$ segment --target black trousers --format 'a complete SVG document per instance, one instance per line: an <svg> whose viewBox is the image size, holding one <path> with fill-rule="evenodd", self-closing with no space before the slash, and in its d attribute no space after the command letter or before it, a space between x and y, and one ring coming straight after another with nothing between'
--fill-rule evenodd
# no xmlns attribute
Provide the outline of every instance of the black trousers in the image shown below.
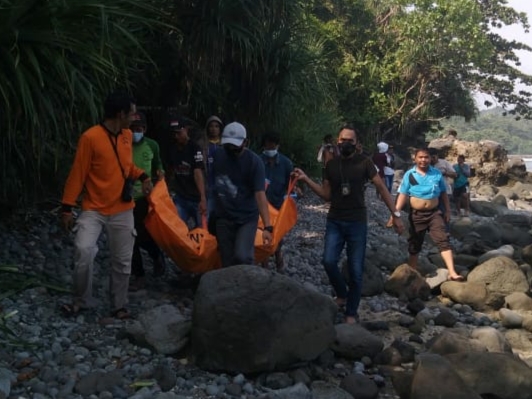
<svg viewBox="0 0 532 399"><path fill-rule="evenodd" d="M135 201L134 216L134 222L137 235L134 246L132 264L132 275L136 277L143 277L145 274L144 268L142 262L142 256L140 252L141 248L145 249L153 260L157 259L163 254L149 233L144 224L144 220L148 213L149 203L145 197L141 197Z"/></svg>

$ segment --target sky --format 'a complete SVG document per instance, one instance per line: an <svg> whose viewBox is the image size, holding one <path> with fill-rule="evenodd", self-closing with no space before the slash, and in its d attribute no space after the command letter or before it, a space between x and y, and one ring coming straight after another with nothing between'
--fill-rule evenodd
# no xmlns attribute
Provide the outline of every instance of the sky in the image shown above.
<svg viewBox="0 0 532 399"><path fill-rule="evenodd" d="M526 33L521 26L514 25L510 26L506 26L495 31L508 40L516 40L532 47L532 27L529 33ZM507 5L519 12L525 12L528 16L529 24L532 24L532 0L508 0ZM532 52L522 51L518 51L515 53L519 56L521 63L519 69L525 73L532 75ZM475 96L477 100L477 104L481 110L486 108L483 104L484 100L494 102L494 99L489 96L479 94Z"/></svg>

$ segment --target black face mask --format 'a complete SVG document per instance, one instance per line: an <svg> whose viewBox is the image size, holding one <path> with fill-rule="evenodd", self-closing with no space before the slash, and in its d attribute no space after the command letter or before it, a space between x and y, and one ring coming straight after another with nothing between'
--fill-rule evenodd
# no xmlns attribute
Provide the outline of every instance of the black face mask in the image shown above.
<svg viewBox="0 0 532 399"><path fill-rule="evenodd" d="M342 156L347 157L351 155L355 152L356 148L355 144L354 144L350 142L343 142L338 145L340 152Z"/></svg>
<svg viewBox="0 0 532 399"><path fill-rule="evenodd" d="M238 147L232 144L225 144L223 145L224 149L229 156L236 157L243 151L243 147Z"/></svg>

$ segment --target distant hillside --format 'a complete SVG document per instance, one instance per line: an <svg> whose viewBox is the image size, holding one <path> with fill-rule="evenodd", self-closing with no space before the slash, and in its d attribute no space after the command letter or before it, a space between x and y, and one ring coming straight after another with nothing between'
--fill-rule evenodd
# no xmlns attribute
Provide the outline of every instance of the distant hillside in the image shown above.
<svg viewBox="0 0 532 399"><path fill-rule="evenodd" d="M505 111L499 108L495 108L481 112L477 119L468 123L461 117L453 117L442 122L443 130L427 133L427 139L431 140L445 135L447 130L451 128L455 129L458 133L459 139L470 141L491 140L496 141L502 144L510 154L532 154L532 120L518 119L517 121L515 116L508 114L504 115Z"/></svg>

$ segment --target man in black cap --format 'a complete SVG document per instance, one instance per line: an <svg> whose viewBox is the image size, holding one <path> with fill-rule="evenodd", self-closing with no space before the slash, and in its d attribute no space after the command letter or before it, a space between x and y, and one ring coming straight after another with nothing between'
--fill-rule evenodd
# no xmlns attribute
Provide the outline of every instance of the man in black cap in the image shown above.
<svg viewBox="0 0 532 399"><path fill-rule="evenodd" d="M169 173L174 177L171 180L171 189L175 192L174 200L180 217L192 228L197 227L201 225L201 217L206 215L207 205L206 201L204 171L204 161L202 149L189 138L188 131L183 118L171 118L170 125L170 129L174 139L175 144L171 146L169 160Z"/></svg>

